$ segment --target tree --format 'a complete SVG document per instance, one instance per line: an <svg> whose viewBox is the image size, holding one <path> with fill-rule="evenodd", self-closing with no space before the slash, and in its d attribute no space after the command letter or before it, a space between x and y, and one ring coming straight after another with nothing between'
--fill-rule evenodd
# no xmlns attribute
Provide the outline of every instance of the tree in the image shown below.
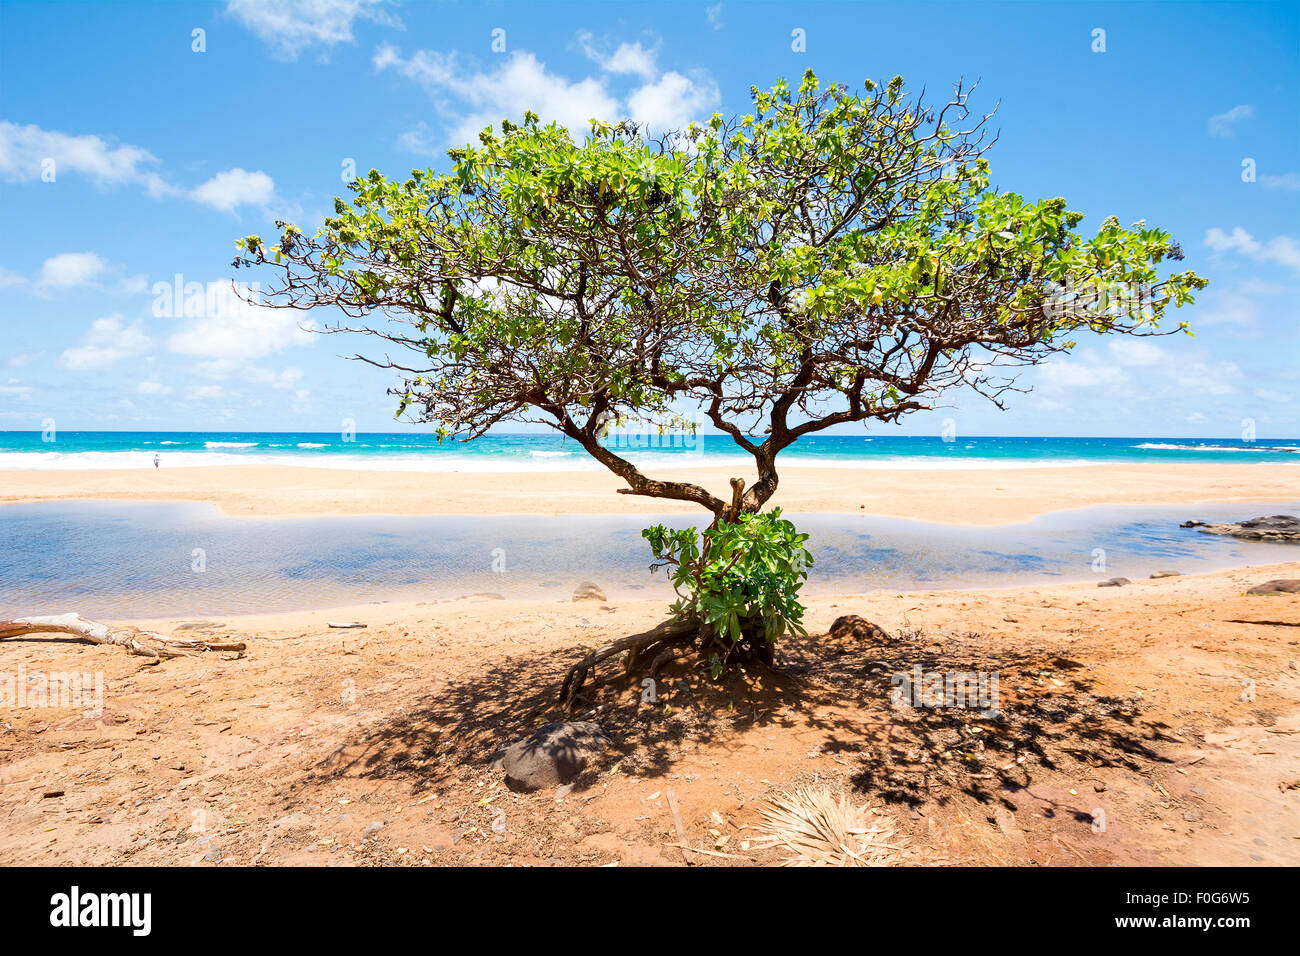
<svg viewBox="0 0 1300 956"><path fill-rule="evenodd" d="M1073 347L1076 333L1154 334L1167 307L1185 304L1207 282L1190 272L1160 274L1159 264L1182 253L1165 231L1107 218L1091 239L1074 231L1084 216L1058 197L1035 202L990 187L985 115L973 118L966 87L938 108L905 93L901 78L854 93L839 84L823 89L810 70L794 90L781 80L769 91L752 90L753 112L654 137L630 123L594 122L582 140L532 114L481 133L479 146L450 150L451 171L416 170L402 182L371 171L313 237L284 222L278 246L247 236L235 264L278 269L265 304L302 309L333 307L346 317L326 330L370 335L407 350L406 359L353 357L401 374L399 413L437 426L439 436L469 440L505 421L538 421L555 428L627 483L620 493L696 502L713 516L703 536L649 528L645 534L685 595L670 623L600 650L586 667L626 649L631 663L657 645L656 664L683 646L711 647L715 666L749 654L765 657L784 629L799 629L797 591L806 571L801 538L779 515L759 515L778 487L777 455L801 437L851 422L892 422L963 389L1001 403L1019 368ZM753 481L733 477L730 497L689 482L650 478L602 439L612 425L633 419L671 428L692 408L754 459ZM565 689L571 697L587 673L580 664Z"/></svg>

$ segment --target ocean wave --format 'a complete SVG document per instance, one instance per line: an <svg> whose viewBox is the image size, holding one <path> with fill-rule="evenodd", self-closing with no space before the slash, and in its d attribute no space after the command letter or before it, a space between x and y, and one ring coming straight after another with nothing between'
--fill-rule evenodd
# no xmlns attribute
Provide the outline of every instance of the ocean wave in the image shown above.
<svg viewBox="0 0 1300 956"><path fill-rule="evenodd" d="M311 449L328 447L322 443L300 442L295 446L299 448Z"/></svg>
<svg viewBox="0 0 1300 956"><path fill-rule="evenodd" d="M1242 445L1203 445L1160 443L1148 443L1135 444L1132 448L1147 450L1172 450L1202 452L1239 452L1268 453L1300 453L1300 446Z"/></svg>
<svg viewBox="0 0 1300 956"><path fill-rule="evenodd" d="M204 444L205 448L213 449L220 448L240 448L257 447L259 442L234 442L206 441Z"/></svg>

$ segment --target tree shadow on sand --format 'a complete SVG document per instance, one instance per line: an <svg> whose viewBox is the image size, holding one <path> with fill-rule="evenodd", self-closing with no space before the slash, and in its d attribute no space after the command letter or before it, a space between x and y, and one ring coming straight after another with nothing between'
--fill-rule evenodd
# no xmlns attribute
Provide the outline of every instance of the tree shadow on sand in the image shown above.
<svg viewBox="0 0 1300 956"><path fill-rule="evenodd" d="M683 663L667 666L653 685L620 675L585 690L583 703L572 712L560 710L555 699L566 669L582 654L580 648L528 653L485 664L479 673L438 686L399 715L345 745L321 771L321 777L410 778L418 791L501 775L492 765L494 753L552 719L585 719L597 721L614 742L609 759L574 782L583 790L616 760L625 774L651 778L669 774L687 750L714 749L719 758L746 744L750 731L785 731L802 739L821 740L808 751L790 754L791 761L820 754L843 766L846 779L861 793L889 802L917 805L960 793L1014 810L1009 795L1029 788L1038 769L1121 766L1144 774L1151 763L1168 762L1155 751L1157 741L1177 742L1164 723L1143 718L1137 699L1097 695L1087 666L1046 650L1011 651L979 633L909 629L882 640L822 635L783 643L775 670L758 669L713 683L703 668ZM918 669L924 674L996 674L996 706L914 706L900 690Z"/></svg>

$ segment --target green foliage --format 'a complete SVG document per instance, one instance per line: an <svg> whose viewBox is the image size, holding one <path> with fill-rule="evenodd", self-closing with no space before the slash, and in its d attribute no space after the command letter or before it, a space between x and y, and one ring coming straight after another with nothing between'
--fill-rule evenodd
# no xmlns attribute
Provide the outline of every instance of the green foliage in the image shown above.
<svg viewBox="0 0 1300 956"><path fill-rule="evenodd" d="M398 372L398 412L436 426L438 437L471 439L504 422L536 422L558 429L627 484L626 493L695 502L717 519L710 530L644 532L680 593L674 612L701 620L718 646L714 667L725 666L740 646L769 648L784 632L801 632L798 592L810 560L793 525L762 509L778 488L777 454L805 435L848 422L895 422L910 412L934 409L962 390L997 400L1014 385L1014 371L1074 347L1079 333L1155 335L1168 310L1188 304L1208 280L1170 267L1183 253L1167 231L1107 216L1091 236L1079 229L1084 216L1059 197L1035 199L995 186L986 157L985 118L972 113L965 87L937 108L906 92L902 78L858 88L822 84L810 70L798 83L751 90L752 111L655 136L631 123L592 122L583 136L531 113L482 131L477 143L449 151L450 167L391 179L375 170L355 181L313 237L285 223L277 246L251 235L237 242L236 265L279 270L265 304L296 309L327 308L350 324L328 330L362 332L406 351L368 362ZM671 428L693 409L754 459L757 481L734 483L730 502L691 482L651 480L605 440L610 428L627 420Z"/></svg>
<svg viewBox="0 0 1300 956"><path fill-rule="evenodd" d="M715 678L740 642L751 641L773 645L786 633L806 634L801 622L804 609L797 599L813 559L803 545L809 535L799 532L778 508L766 513L741 515L734 523L724 519L701 535L696 528L672 529L659 525L643 530L660 567L670 567L669 576L679 597L671 609L678 619L699 620L712 636L718 652L713 658Z"/></svg>
<svg viewBox="0 0 1300 956"><path fill-rule="evenodd" d="M383 336L419 353L420 373L395 390L402 413L412 408L448 435L467 435L534 410L567 434L592 434L609 415L660 419L693 402L749 434L771 433L777 451L799 436L781 420L768 430L765 413L790 409L843 407L800 432L844 421L895 419L952 386L982 388L988 361L1021 364L1074 345L1073 333L1154 331L1168 307L1186 305L1207 280L1160 266L1182 254L1167 232L1138 223L1127 230L1108 217L1092 237L1075 230L1084 217L1061 198L1031 199L993 187L979 123L963 128L969 90L938 110L905 95L902 78L860 88L823 84L809 71L795 88L784 81L752 93L753 111L652 139L631 123L592 122L584 138L530 114L482 131L478 144L450 150L450 170L414 170L407 179L390 179L375 170L355 181L313 238L288 225L276 247L251 236L239 242L244 264L279 265L287 274L280 304L340 306L350 317L381 310L413 327Z"/></svg>

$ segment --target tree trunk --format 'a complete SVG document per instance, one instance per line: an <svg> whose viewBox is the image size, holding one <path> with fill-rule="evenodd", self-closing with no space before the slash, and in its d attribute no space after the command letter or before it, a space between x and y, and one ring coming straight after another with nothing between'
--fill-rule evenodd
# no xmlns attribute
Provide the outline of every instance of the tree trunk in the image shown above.
<svg viewBox="0 0 1300 956"><path fill-rule="evenodd" d="M656 649L656 657L651 660L658 666L658 651L684 645L694 641L699 632L698 622L670 620L661 623L649 631L627 637L602 646L589 654L570 669L564 681L559 694L560 704L570 707L582 689L589 671L598 664L624 651L629 652L629 667L633 666L652 649Z"/></svg>
<svg viewBox="0 0 1300 956"><path fill-rule="evenodd" d="M128 626L109 625L87 619L74 612L62 615L34 616L0 622L0 639L40 633L59 633L72 635L91 643L122 646L130 654L152 659L155 663L165 658L193 655L209 651L243 651L247 645L241 642L212 642L168 637L159 633Z"/></svg>

